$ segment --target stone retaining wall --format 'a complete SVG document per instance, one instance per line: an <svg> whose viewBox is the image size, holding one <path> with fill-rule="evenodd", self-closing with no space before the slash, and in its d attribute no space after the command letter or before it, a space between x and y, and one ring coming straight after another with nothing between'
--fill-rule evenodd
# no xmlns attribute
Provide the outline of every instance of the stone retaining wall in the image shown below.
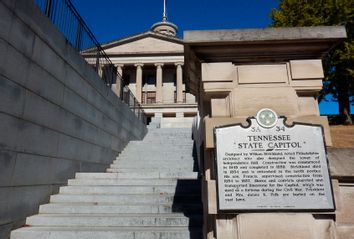
<svg viewBox="0 0 354 239"><path fill-rule="evenodd" d="M50 195L57 192L59 186L65 184L68 178L72 178L75 172L104 171L129 141L143 138L146 133L146 127L135 116L125 104L120 101L98 76L92 67L70 46L62 35L37 7L32 0L0 0L0 238L6 238L10 229L22 225L26 216L36 213L39 205L47 202Z"/></svg>

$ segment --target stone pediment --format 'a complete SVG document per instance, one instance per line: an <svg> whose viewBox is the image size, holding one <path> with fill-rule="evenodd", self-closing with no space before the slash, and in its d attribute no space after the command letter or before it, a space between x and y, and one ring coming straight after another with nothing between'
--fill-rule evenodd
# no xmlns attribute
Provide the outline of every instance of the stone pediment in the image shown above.
<svg viewBox="0 0 354 239"><path fill-rule="evenodd" d="M128 55L151 54L155 54L178 53L183 53L184 49L182 41L180 39L163 36L159 34L148 32L149 33L144 33L131 37L126 38L103 45L103 47L108 55L123 55L130 54Z"/></svg>

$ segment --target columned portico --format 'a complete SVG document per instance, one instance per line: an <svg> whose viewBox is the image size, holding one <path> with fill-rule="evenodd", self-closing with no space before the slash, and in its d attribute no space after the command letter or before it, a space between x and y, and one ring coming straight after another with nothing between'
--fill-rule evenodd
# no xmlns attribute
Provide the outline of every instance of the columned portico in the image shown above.
<svg viewBox="0 0 354 239"><path fill-rule="evenodd" d="M197 115L197 105L194 96L185 90L183 79L184 57L184 46L183 41L176 36L177 28L174 24L167 22L167 18L163 18L163 20L153 25L150 31L132 36L105 44L104 47L111 58L119 75L116 80L116 84L112 86L112 90L118 95L122 95L123 86L127 86L138 102L140 102L148 118L148 123L153 117L162 119L171 122L184 122L184 117L188 122Z"/></svg>
<svg viewBox="0 0 354 239"><path fill-rule="evenodd" d="M136 68L136 99L141 103L142 86L142 75L143 77L142 70L143 64L141 63L139 63L134 65Z"/></svg>
<svg viewBox="0 0 354 239"><path fill-rule="evenodd" d="M176 68L176 98L177 103L183 103L183 83L182 79L183 75L182 68L183 63L181 62L177 62L176 64L175 62Z"/></svg>
<svg viewBox="0 0 354 239"><path fill-rule="evenodd" d="M156 68L156 103L162 103L163 101L163 96L162 92L163 88L163 74L162 69L163 63L157 63L155 64Z"/></svg>

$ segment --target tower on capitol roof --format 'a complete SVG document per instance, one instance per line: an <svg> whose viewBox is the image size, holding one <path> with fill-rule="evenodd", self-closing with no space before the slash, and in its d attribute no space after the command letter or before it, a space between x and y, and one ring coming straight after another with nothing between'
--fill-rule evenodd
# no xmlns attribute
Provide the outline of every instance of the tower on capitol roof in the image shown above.
<svg viewBox="0 0 354 239"><path fill-rule="evenodd" d="M166 4L166 0L164 0L164 4L163 15L162 21L156 23L152 25L151 30L152 31L167 35L175 37L177 32L178 28L175 24L172 23L167 20Z"/></svg>

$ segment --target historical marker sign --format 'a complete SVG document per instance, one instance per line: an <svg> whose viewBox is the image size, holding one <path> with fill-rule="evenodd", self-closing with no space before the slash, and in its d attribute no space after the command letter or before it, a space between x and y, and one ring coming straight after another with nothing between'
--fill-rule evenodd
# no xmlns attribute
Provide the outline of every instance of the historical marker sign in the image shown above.
<svg viewBox="0 0 354 239"><path fill-rule="evenodd" d="M267 109L262 109L255 118L250 119L250 125L246 128L239 125L220 127L215 129L218 182L219 210L334 210L334 205L323 137L322 126L316 125L296 124L290 127L284 124L284 118L278 118L274 111Z"/></svg>

